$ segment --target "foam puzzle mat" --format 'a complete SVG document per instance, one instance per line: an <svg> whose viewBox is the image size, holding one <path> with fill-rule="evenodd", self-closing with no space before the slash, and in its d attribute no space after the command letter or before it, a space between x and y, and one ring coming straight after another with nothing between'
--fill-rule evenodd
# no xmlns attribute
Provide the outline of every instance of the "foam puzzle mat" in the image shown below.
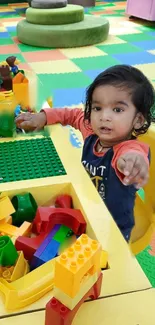
<svg viewBox="0 0 155 325"><path fill-rule="evenodd" d="M108 0L104 1L97 1L95 7L85 8L85 13L92 15L96 15L106 17L110 23L110 32L107 41L96 45L87 47L70 49L38 48L29 46L19 43L16 34L16 28L17 22L23 18L27 7L27 3L0 5L0 61L4 61L8 55L15 55L20 61L19 67L22 69L33 70L38 76L39 80L43 86L44 96L53 96L53 104L55 108L65 106L73 107L76 106L82 106L85 98L85 89L99 73L108 67L115 64L130 64L135 66L142 70L151 81L155 84L155 23L146 22L141 20L131 19L125 15L126 1L121 1ZM150 254L150 247L147 247L142 253L138 254L137 258L141 266L152 284L155 288L155 268L151 267L155 264L155 254ZM82 145L79 133L70 128L70 141L74 147L81 148Z"/></svg>

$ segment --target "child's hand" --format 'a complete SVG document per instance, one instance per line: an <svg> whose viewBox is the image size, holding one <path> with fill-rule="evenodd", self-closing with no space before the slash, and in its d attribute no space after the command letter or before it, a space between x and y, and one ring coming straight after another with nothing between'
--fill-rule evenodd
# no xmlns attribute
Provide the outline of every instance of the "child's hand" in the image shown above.
<svg viewBox="0 0 155 325"><path fill-rule="evenodd" d="M117 167L120 172L125 176L123 180L123 184L125 185L129 185L133 184L138 189L144 186L147 182L149 178L149 167L145 159L142 154L137 153L133 152L131 152L123 155L118 159L117 163Z"/></svg>
<svg viewBox="0 0 155 325"><path fill-rule="evenodd" d="M24 113L18 116L15 121L18 128L23 129L29 131L36 131L40 130L45 126L47 121L46 116L47 115L43 112L39 112L41 113L34 113L36 114L28 113Z"/></svg>

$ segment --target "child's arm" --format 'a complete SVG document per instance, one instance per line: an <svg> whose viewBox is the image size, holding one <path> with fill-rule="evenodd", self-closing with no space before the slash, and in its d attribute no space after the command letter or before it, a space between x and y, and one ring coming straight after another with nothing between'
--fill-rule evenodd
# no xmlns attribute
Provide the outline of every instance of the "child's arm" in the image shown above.
<svg viewBox="0 0 155 325"><path fill-rule="evenodd" d="M86 123L84 123L84 112L80 109L77 108L73 109L64 108L60 109L53 109L49 108L51 109L45 109L43 110L39 113L34 114L28 113L22 114L16 119L16 123L19 128L26 130L38 130L42 129L45 125L51 125L59 123L63 125L64 126L69 125L79 130L82 134L84 139L91 134L92 134L92 130L90 124Z"/></svg>
<svg viewBox="0 0 155 325"><path fill-rule="evenodd" d="M90 125L86 122L84 122L84 112L80 109L77 108L73 109L65 108L61 108L63 109L44 109L44 111L46 114L47 121L47 125L49 125L59 123L64 126L70 125L71 126L79 130L82 134L84 139L88 136L93 132Z"/></svg>
<svg viewBox="0 0 155 325"><path fill-rule="evenodd" d="M121 182L125 185L131 185L131 184L135 185L137 189L144 186L147 182L149 177L149 149L148 145L145 144L135 140L130 140L132 141L127 141L117 145L114 148L114 155L112 161L112 167L114 168L117 175Z"/></svg>

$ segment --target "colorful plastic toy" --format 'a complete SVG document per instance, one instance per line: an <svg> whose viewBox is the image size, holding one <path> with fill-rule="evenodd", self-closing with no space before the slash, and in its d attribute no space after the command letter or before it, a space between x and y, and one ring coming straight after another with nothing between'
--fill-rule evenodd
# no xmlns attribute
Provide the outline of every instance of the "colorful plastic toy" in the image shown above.
<svg viewBox="0 0 155 325"><path fill-rule="evenodd" d="M24 221L32 222L33 218L34 219L37 209L37 204L31 193L26 193L22 195L17 195L13 197L11 201L15 211L12 215L13 220L13 224L17 226L21 226Z"/></svg>
<svg viewBox="0 0 155 325"><path fill-rule="evenodd" d="M32 260L31 265L31 269L33 269L39 266L53 258L57 256L58 255L58 251L60 247L60 246L64 241L70 231L71 230L67 227L63 225L55 225L51 232L47 235L45 239L41 244L35 253Z"/></svg>
<svg viewBox="0 0 155 325"><path fill-rule="evenodd" d="M80 235L86 231L86 223L82 214L80 210L78 210L67 208L55 208L39 207L37 210L35 218L33 222L33 231L37 233L47 232L51 230L54 226L56 224L62 224L70 228L76 235Z"/></svg>
<svg viewBox="0 0 155 325"><path fill-rule="evenodd" d="M51 325L52 323L55 325L71 325L73 319L78 310L83 302L89 297L93 299L97 299L100 294L102 279L102 275L100 267L101 249L101 245L96 241L90 239L87 235L83 234L79 238L75 243L56 259L55 264L55 273L54 282L55 286L54 291L54 296L49 302L46 306L46 314L45 325Z"/></svg>
<svg viewBox="0 0 155 325"><path fill-rule="evenodd" d="M0 239L0 266L11 266L15 264L18 257L18 254L15 247L14 246L11 240L8 236L1 236Z"/></svg>

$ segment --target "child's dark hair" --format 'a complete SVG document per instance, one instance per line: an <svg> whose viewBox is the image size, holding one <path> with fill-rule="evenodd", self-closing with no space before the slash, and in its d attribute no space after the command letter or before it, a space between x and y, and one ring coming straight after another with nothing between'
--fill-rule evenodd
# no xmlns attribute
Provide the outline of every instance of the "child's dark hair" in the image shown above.
<svg viewBox="0 0 155 325"><path fill-rule="evenodd" d="M145 124L139 129L133 131L135 136L146 133L151 123L151 122L155 122L155 118L152 113L154 113L152 108L154 104L155 98L155 94L154 89L152 85L147 78L141 71L134 67L126 65L116 65L105 70L104 72L100 73L88 88L86 94L86 99L84 116L84 120L90 122L91 108L93 92L97 86L111 85L117 87L121 89L128 89L131 93L131 99L138 112L142 113L145 119Z"/></svg>

